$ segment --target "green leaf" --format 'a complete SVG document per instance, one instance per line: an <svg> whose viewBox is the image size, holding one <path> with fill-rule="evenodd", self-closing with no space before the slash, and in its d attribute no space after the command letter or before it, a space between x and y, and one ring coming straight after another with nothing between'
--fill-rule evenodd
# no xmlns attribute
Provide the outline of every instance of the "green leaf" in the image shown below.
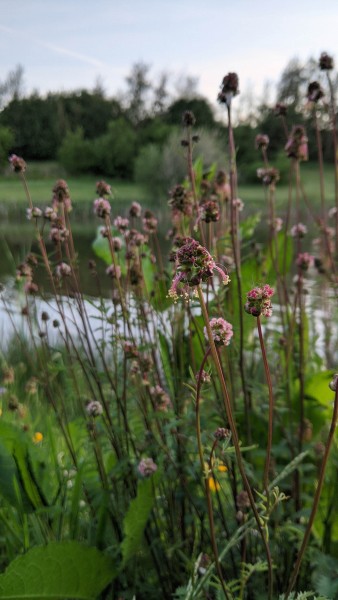
<svg viewBox="0 0 338 600"><path fill-rule="evenodd" d="M161 357L161 361L166 379L170 392L172 399L175 395L174 384L174 378L172 369L171 364L172 366L172 359L170 353L170 347L167 338L163 333L159 332L159 338L160 344L159 348Z"/></svg>
<svg viewBox="0 0 338 600"><path fill-rule="evenodd" d="M125 537L121 546L124 564L128 562L139 550L141 546L145 527L155 500L154 491L154 475L152 477L139 481L138 485L137 496L131 502L127 513L124 520L124 527Z"/></svg>
<svg viewBox="0 0 338 600"><path fill-rule="evenodd" d="M22 600L27 599L42 600L46 599L51 600L95 600L115 575L112 560L94 548L85 546L77 542L52 542L47 545L33 548L24 555L18 557L11 563L4 574L0 576L0 597L4 600Z"/></svg>

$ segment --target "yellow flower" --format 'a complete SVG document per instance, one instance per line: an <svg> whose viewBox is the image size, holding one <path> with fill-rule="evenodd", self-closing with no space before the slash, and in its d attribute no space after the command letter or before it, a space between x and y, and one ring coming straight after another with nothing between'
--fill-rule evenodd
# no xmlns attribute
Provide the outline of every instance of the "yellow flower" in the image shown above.
<svg viewBox="0 0 338 600"><path fill-rule="evenodd" d="M35 432L32 438L34 444L38 444L42 442L43 440L43 434L40 432Z"/></svg>
<svg viewBox="0 0 338 600"><path fill-rule="evenodd" d="M228 470L227 466L221 463L220 465L219 463L218 470L218 471L223 472L227 472Z"/></svg>
<svg viewBox="0 0 338 600"><path fill-rule="evenodd" d="M208 484L210 491L214 492L219 491L221 487L214 477L209 477L208 480Z"/></svg>

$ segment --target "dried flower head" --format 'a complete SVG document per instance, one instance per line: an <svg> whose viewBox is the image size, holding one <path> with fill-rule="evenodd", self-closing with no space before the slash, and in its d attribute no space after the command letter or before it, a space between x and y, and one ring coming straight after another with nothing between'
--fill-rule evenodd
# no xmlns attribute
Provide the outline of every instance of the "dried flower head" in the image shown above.
<svg viewBox="0 0 338 600"><path fill-rule="evenodd" d="M169 396L161 386L157 385L155 387L151 387L149 391L154 401L156 410L162 412L167 412L168 410L171 406L171 401Z"/></svg>
<svg viewBox="0 0 338 600"><path fill-rule="evenodd" d="M239 79L237 73L230 72L223 78L221 86L221 90L218 95L218 99L219 103L223 103L230 106L232 98L239 93Z"/></svg>
<svg viewBox="0 0 338 600"><path fill-rule="evenodd" d="M258 134L255 139L255 147L258 149L267 149L269 142L270 141L268 136L264 134Z"/></svg>
<svg viewBox="0 0 338 600"><path fill-rule="evenodd" d="M274 293L274 289L267 284L263 285L265 286L260 287L256 287L251 290L247 293L247 299L246 303L244 307L245 311L255 317L262 315L268 317L272 316L272 311L271 298Z"/></svg>
<svg viewBox="0 0 338 600"><path fill-rule="evenodd" d="M59 280L65 277L69 277L71 274L71 266L64 262L60 262L55 268L54 273L55 277Z"/></svg>
<svg viewBox="0 0 338 600"><path fill-rule="evenodd" d="M193 211L193 197L191 192L181 185L176 185L170 192L170 198L168 204L171 208L174 214L181 213L187 216L191 216Z"/></svg>
<svg viewBox="0 0 338 600"><path fill-rule="evenodd" d="M94 204L93 205L94 209L94 213L100 218L104 218L109 215L111 211L111 207L109 201L102 197L101 197L94 200Z"/></svg>
<svg viewBox="0 0 338 600"><path fill-rule="evenodd" d="M157 230L158 220L150 210L146 210L144 214L143 223L143 230L147 233L151 234L156 233Z"/></svg>
<svg viewBox="0 0 338 600"><path fill-rule="evenodd" d="M279 181L280 177L279 171L276 168L272 167L269 167L265 168L261 168L257 169L257 177L262 180L263 185L270 186L268 185L274 186Z"/></svg>
<svg viewBox="0 0 338 600"><path fill-rule="evenodd" d="M54 200L61 203L68 199L69 200L70 199L70 195L68 185L66 181L62 179L59 179L55 184L52 190L53 192L53 202Z"/></svg>
<svg viewBox="0 0 338 600"><path fill-rule="evenodd" d="M250 502L248 494L245 490L243 490L237 494L236 499L237 508L241 511L244 511L245 509L250 507Z"/></svg>
<svg viewBox="0 0 338 600"><path fill-rule="evenodd" d="M213 339L216 346L228 346L233 336L233 328L231 324L222 318L212 318L209 323L211 328L212 334ZM207 329L208 328L204 327L204 334L207 340L208 338L208 334Z"/></svg>
<svg viewBox="0 0 338 600"><path fill-rule="evenodd" d="M218 201L210 199L202 202L199 207L198 210L199 217L198 220L201 220L207 223L219 221L220 215L220 209Z"/></svg>
<svg viewBox="0 0 338 600"><path fill-rule="evenodd" d="M196 122L196 119L192 111L185 111L183 114L182 121L184 126L189 127L194 126Z"/></svg>
<svg viewBox="0 0 338 600"><path fill-rule="evenodd" d="M103 408L100 402L95 400L91 400L93 401L89 401L86 405L86 410L87 414L91 417L97 417L103 414Z"/></svg>
<svg viewBox="0 0 338 600"><path fill-rule="evenodd" d="M96 193L97 193L99 197L109 196L112 193L111 186L104 181L105 180L101 180L96 183Z"/></svg>
<svg viewBox="0 0 338 600"><path fill-rule="evenodd" d="M304 161L308 160L308 139L306 135L304 127L301 125L295 125L292 129L291 133L285 146L285 150L288 157L293 158Z"/></svg>
<svg viewBox="0 0 338 600"><path fill-rule="evenodd" d="M23 158L19 157L15 154L12 154L9 158L9 160L11 167L14 172L20 172L22 173L26 171L27 165Z"/></svg>
<svg viewBox="0 0 338 600"><path fill-rule="evenodd" d="M319 59L319 66L321 70L331 70L334 68L334 64L333 57L332 57L325 52L322 52Z"/></svg>
<svg viewBox="0 0 338 600"><path fill-rule="evenodd" d="M143 458L139 463L137 468L139 473L143 477L149 477L154 473L156 472L158 467L152 458Z"/></svg>
<svg viewBox="0 0 338 600"><path fill-rule="evenodd" d="M226 428L222 427L219 427L215 430L214 435L215 439L220 440L218 441L223 441L229 438L231 434L230 430Z"/></svg>
<svg viewBox="0 0 338 600"><path fill-rule="evenodd" d="M69 231L65 228L61 227L62 228L56 227L52 227L50 230L50 238L55 244L64 242L68 239L69 235Z"/></svg>
<svg viewBox="0 0 338 600"><path fill-rule="evenodd" d="M142 212L142 208L140 203L136 202L132 202L132 203L129 210L129 216L132 217L140 217Z"/></svg>
<svg viewBox="0 0 338 600"><path fill-rule="evenodd" d="M315 81L316 82L312 82L308 85L307 96L308 99L310 103L311 102L317 103L324 95L324 93L319 83Z"/></svg>
<svg viewBox="0 0 338 600"><path fill-rule="evenodd" d="M111 265L107 267L106 272L106 274L110 276L113 279L120 279L122 274L121 267L118 265L111 264Z"/></svg>

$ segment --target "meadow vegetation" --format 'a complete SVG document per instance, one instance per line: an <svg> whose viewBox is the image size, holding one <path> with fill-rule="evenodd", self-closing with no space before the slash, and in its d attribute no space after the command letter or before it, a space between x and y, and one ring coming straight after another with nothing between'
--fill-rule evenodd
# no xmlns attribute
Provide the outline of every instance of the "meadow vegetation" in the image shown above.
<svg viewBox="0 0 338 600"><path fill-rule="evenodd" d="M337 516L338 450L335 429L338 415L337 326L338 187L336 117L331 57L324 53L320 56L320 82L309 81L304 98L308 130L304 126L301 97L288 112L288 103L279 102L265 117L280 141L280 145L263 130L237 141L244 131L233 126L233 108L238 99L238 76L230 72L223 78L218 98L227 122L216 135L219 157L204 156L203 133L191 108L179 104L181 129L164 138L172 152L184 157L185 173L179 164L168 195L170 253L160 244L157 210L147 206L147 190L138 187L136 200L117 213L111 184L99 178L91 213L99 228L92 247L96 257L87 265L94 292L84 294L80 254L74 243L72 201L76 197L79 208L90 200L93 172L66 180L62 172L46 194L56 163L49 163L45 179L13 151L9 159L12 175L4 174L0 182L0 195L6 203L26 195L27 215L38 247L16 266L16 280L2 282L1 309L12 326L12 335L0 355L1 387L0 449L0 598L19 598L229 600L334 600L338 595L338 521ZM160 159L153 142L137 158L142 175L148 161ZM118 154L111 125L100 133L100 144ZM241 152L255 156L246 172L236 165ZM145 119L142 105L130 105L135 124ZM324 141L330 140L334 158L324 167ZM85 138L79 130L64 139L69 143L84 143ZM105 266L103 277L111 283L109 297L102 293L102 262ZM314 140L311 154L319 163L308 168L309 141ZM134 156L133 141L127 135L126 149ZM117 194L131 193L124 181ZM159 184L158 173L153 172L154 186ZM253 168L259 183L251 183Z"/></svg>

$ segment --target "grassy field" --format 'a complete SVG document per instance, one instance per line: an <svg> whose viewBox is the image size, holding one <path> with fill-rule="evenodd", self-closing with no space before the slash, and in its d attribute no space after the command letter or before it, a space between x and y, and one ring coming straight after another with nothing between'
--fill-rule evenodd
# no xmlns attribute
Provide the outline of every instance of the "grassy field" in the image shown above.
<svg viewBox="0 0 338 600"><path fill-rule="evenodd" d="M61 177L66 179L70 189L72 199L75 205L91 203L95 197L95 184L98 179L106 179L112 186L116 200L129 202L133 200L143 202L147 199L147 193L140 185L130 182L91 175L67 176L63 169L55 163L30 163L27 172L27 178L33 203L38 206L46 206L50 201L52 188L56 180ZM17 176L11 172L0 175L0 206L10 205L12 208L26 206L27 203L23 188ZM304 164L301 169L304 186L311 204L315 207L320 204L320 197L319 178L317 166L313 164ZM259 181L256 185L239 185L239 196L245 203L247 207L252 206L256 209L261 208L264 195ZM326 166L325 171L325 188L327 207L330 208L334 203L334 175L333 166ZM278 184L276 196L277 208L281 208L287 200L288 192L287 182L282 181ZM165 200L165 196L160 200Z"/></svg>

